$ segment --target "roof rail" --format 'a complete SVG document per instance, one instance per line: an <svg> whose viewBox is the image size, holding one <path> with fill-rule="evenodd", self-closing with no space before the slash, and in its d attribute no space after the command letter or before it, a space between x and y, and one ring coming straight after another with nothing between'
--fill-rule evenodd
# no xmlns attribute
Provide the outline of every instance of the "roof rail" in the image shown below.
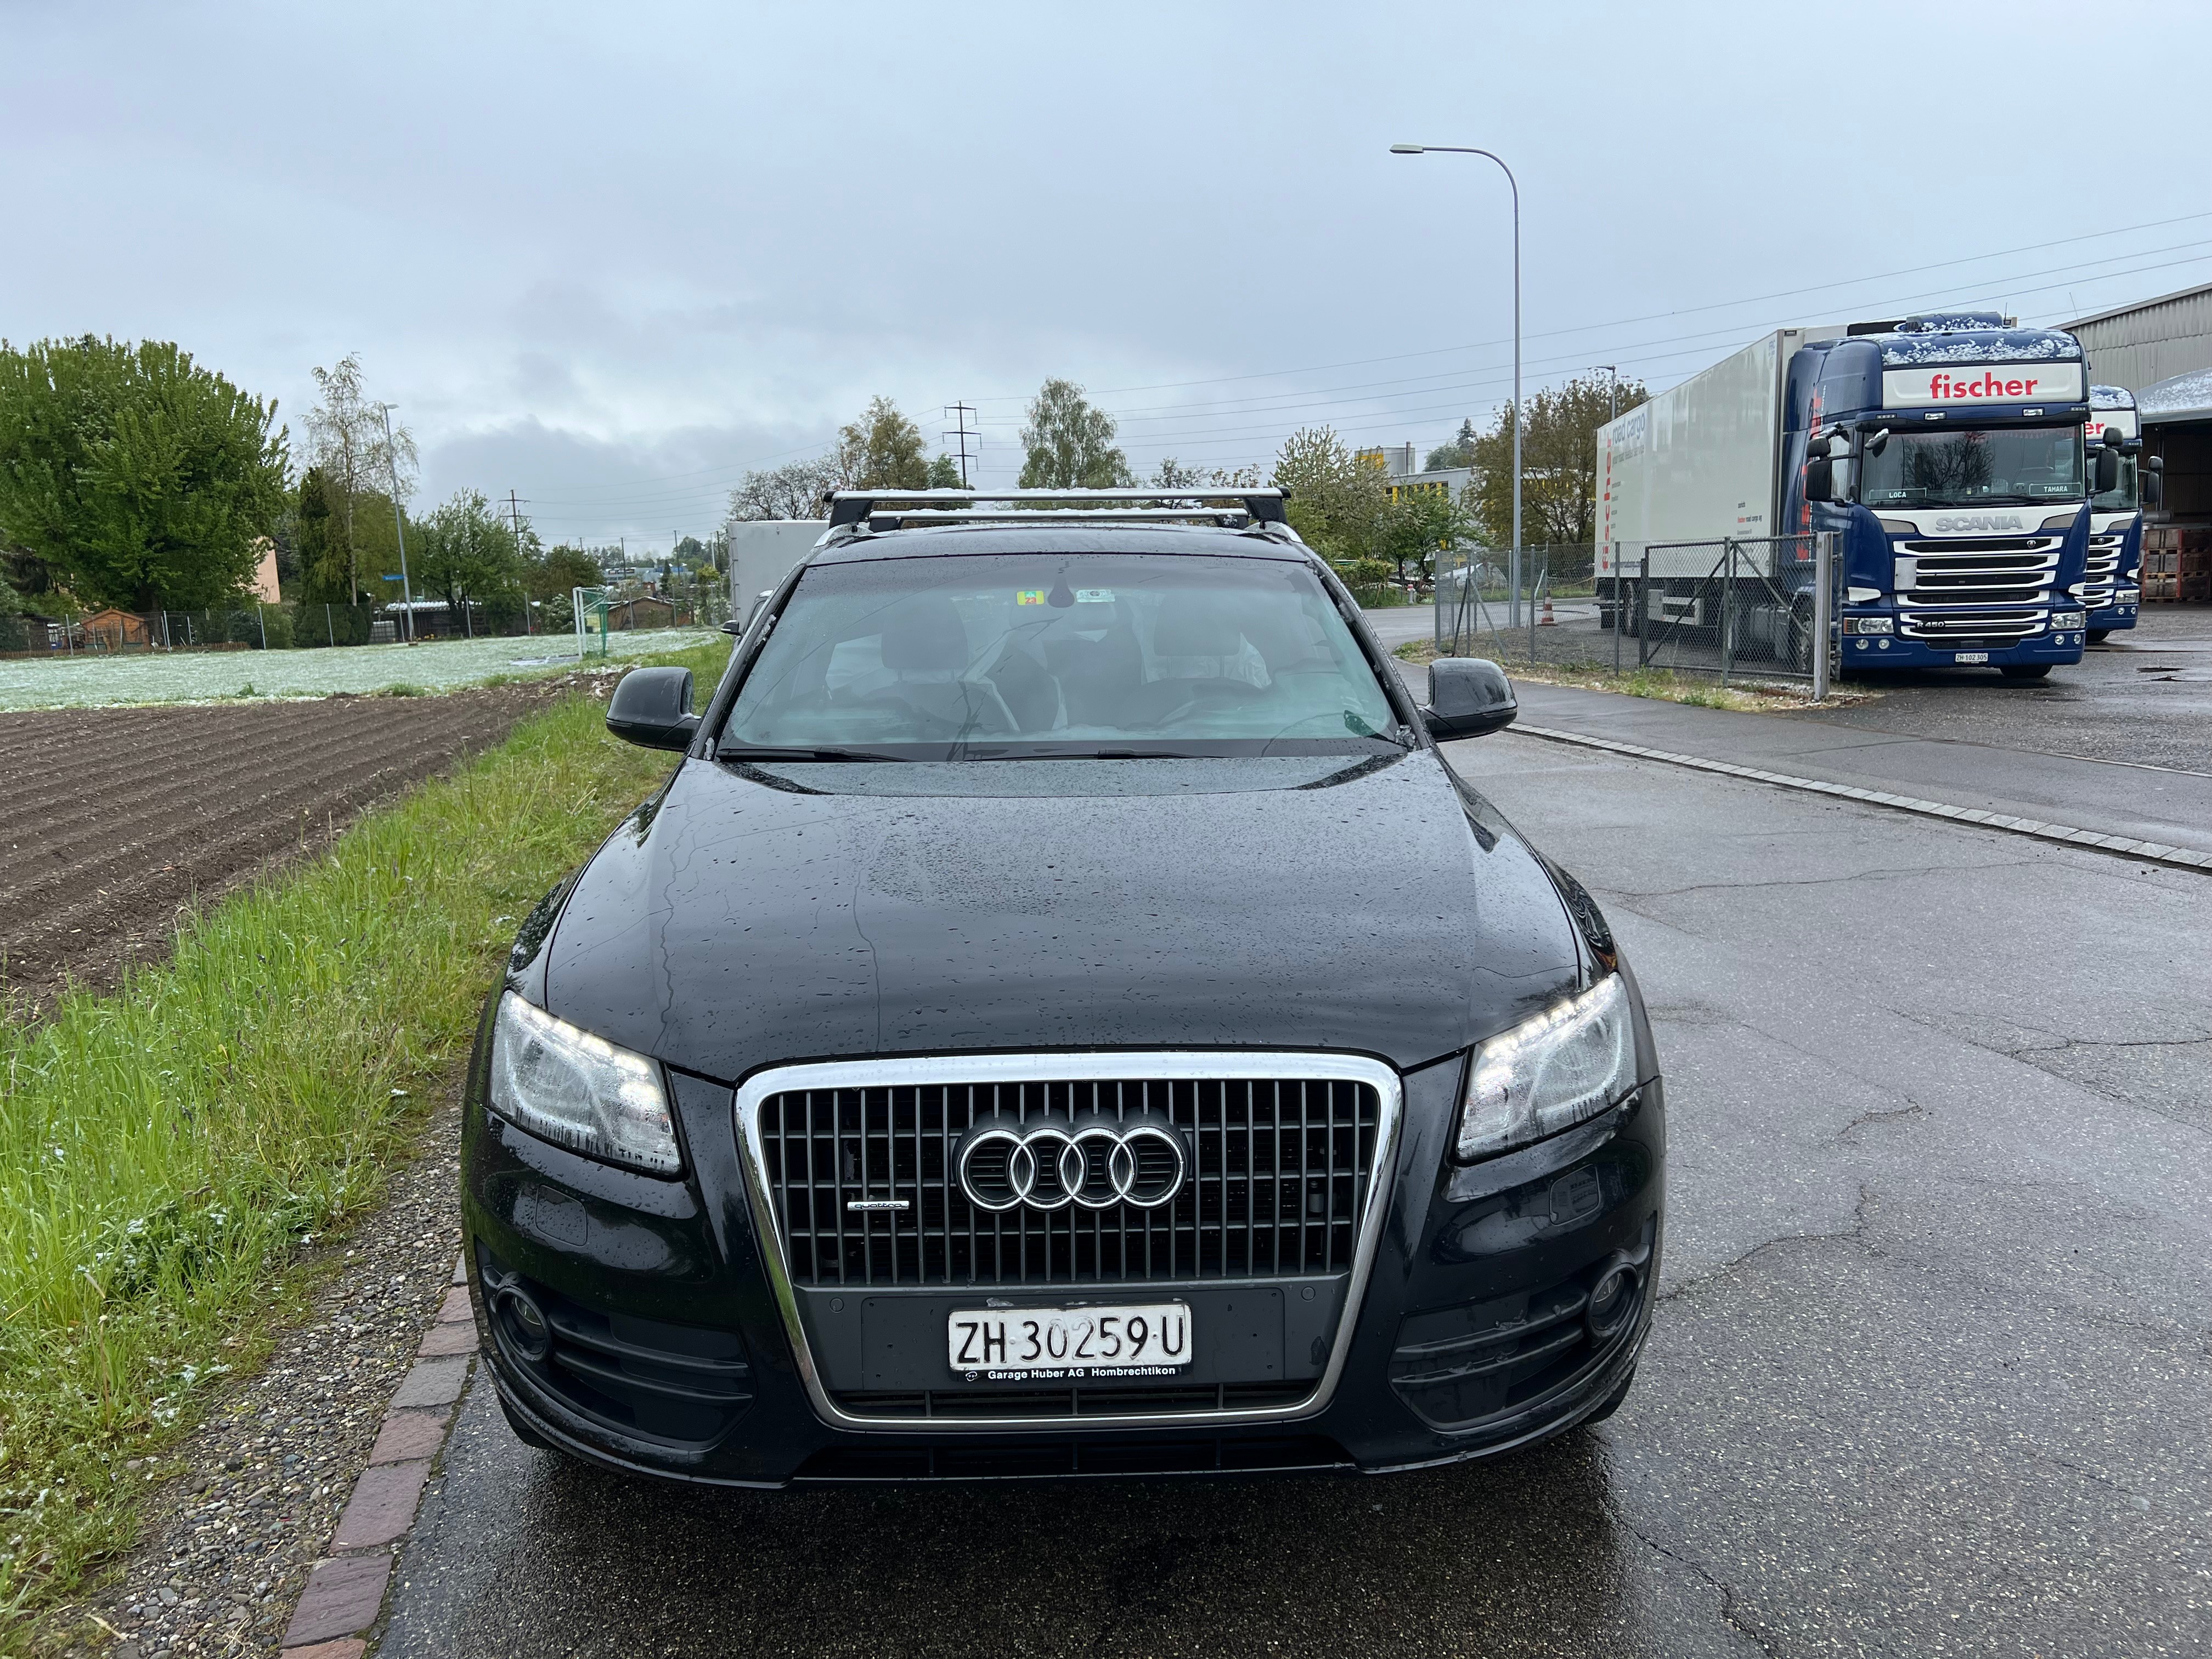
<svg viewBox="0 0 2212 1659"><path fill-rule="evenodd" d="M885 514L904 524L1017 521L1038 524L1040 510L1059 509L1058 523L1218 520L1224 513L1239 512L1255 523L1287 523L1279 488L1230 487L1035 489L858 489L836 491L829 496L830 529L858 525Z"/></svg>

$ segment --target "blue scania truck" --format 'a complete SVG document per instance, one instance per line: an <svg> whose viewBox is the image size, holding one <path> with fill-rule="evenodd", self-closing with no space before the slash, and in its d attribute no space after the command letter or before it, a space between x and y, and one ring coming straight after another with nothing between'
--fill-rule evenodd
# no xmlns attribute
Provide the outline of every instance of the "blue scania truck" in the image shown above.
<svg viewBox="0 0 2212 1659"><path fill-rule="evenodd" d="M2089 389L2091 412L2085 431L2093 449L2100 446L2120 452L2119 476L2112 488L2094 496L2085 595L2090 642L2100 642L2112 631L2135 628L2141 600L2141 574L2146 491L2155 492L2156 481L2144 479L2141 422L2133 394L2124 388L2093 385Z"/></svg>
<svg viewBox="0 0 2212 1659"><path fill-rule="evenodd" d="M2027 679L2080 660L2087 637L2092 495L2120 486L2119 451L2087 440L2091 408L2084 352L2070 334L2021 327L1996 313L1968 312L1775 332L1601 428L1597 445L1600 611L1632 627L1633 599L1679 628L1730 612L1732 629L1763 635L1801 660L1809 650L1814 533L1837 536L1836 641L1842 671L1973 665ZM1711 544L1723 538L1769 550L1750 594L1718 592Z"/></svg>

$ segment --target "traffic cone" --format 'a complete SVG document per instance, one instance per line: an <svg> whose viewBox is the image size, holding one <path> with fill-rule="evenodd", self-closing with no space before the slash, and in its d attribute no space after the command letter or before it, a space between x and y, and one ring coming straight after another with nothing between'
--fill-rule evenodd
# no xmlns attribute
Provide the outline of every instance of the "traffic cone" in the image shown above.
<svg viewBox="0 0 2212 1659"><path fill-rule="evenodd" d="M1556 626L1551 599L1547 592L1542 602L1541 611L1538 623L1539 626Z"/></svg>

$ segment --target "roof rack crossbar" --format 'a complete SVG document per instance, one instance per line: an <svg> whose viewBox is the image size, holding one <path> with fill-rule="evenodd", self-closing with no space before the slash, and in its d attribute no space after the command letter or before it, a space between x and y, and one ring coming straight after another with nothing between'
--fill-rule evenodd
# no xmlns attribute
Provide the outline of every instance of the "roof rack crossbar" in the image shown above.
<svg viewBox="0 0 2212 1659"><path fill-rule="evenodd" d="M879 504L870 520L893 520L903 526L947 523L1020 523L1043 528L1104 523L1153 522L1235 520L1247 523L1252 516L1242 507L1223 505L1148 508L1107 508L1060 511L1044 516L1031 509L942 508L887 508Z"/></svg>
<svg viewBox="0 0 2212 1659"><path fill-rule="evenodd" d="M1066 507L1105 507L1114 503L1191 502L1191 507L1156 508L1172 516L1187 517L1204 513L1203 502L1234 503L1257 522L1285 522L1283 489L1272 487L1200 487L1092 489L967 489L840 490L829 496L830 527L860 523L881 510L911 518L915 512L966 511L995 519L1012 517L1048 505Z"/></svg>

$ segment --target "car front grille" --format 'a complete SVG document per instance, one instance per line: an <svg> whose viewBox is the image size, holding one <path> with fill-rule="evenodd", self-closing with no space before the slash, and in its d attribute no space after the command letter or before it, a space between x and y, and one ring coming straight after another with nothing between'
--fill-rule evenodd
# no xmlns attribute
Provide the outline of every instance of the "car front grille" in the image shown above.
<svg viewBox="0 0 2212 1659"><path fill-rule="evenodd" d="M791 1283L805 1287L1066 1284L1278 1277L1344 1272L1353 1265L1360 1219L1372 1189L1382 1102L1374 1085L1338 1078L1276 1077L1255 1066L1253 1076L934 1083L783 1091L761 1100L757 1130L761 1174L783 1242ZM1100 1208L985 1210L968 1200L954 1169L960 1137L981 1118L1021 1123L1095 1113L1124 1121L1140 1113L1173 1122L1191 1153L1187 1178L1173 1200L1151 1210L1127 1203ZM854 1202L904 1207L852 1210Z"/></svg>
<svg viewBox="0 0 2212 1659"><path fill-rule="evenodd" d="M1175 1384L1133 1387L1124 1384L1076 1388L1003 1389L981 1394L969 1390L840 1393L839 1404L854 1413L875 1419L894 1418L924 1422L983 1418L1079 1419L1087 1416L1127 1416L1135 1414L1288 1409L1310 1398L1314 1389L1311 1381L1285 1382Z"/></svg>

